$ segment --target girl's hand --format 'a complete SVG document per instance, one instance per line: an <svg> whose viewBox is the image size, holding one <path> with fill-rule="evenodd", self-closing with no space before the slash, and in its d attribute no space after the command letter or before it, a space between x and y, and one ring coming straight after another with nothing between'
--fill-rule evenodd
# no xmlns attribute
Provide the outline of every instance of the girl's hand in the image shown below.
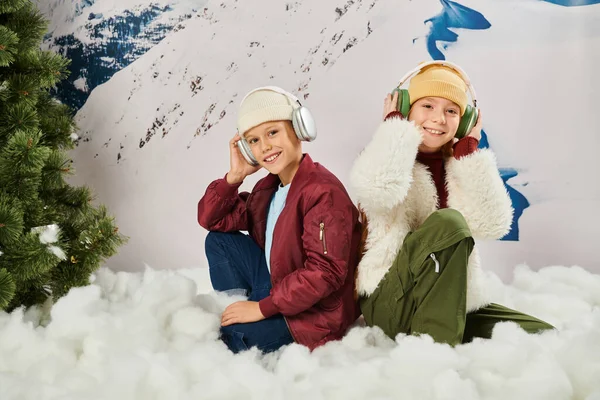
<svg viewBox="0 0 600 400"><path fill-rule="evenodd" d="M482 123L482 119L481 112L482 111L478 110L478 117L476 123L471 130L466 136L470 136L473 137L479 141L481 139Z"/></svg>
<svg viewBox="0 0 600 400"><path fill-rule="evenodd" d="M388 114L392 112L397 111L398 97L398 92L394 91L393 95L389 94L385 97L383 111L383 119L384 121Z"/></svg>

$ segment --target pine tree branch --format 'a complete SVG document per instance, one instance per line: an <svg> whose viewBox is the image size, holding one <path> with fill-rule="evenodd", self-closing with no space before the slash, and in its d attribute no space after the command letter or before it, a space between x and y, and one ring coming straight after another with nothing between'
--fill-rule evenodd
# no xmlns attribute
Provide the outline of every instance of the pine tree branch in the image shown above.
<svg viewBox="0 0 600 400"><path fill-rule="evenodd" d="M9 139L8 143L0 154L0 187L3 187L7 194L11 194L21 199L26 204L27 200L37 198L37 191L41 183L41 171L49 155L50 151L47 147L39 146L40 133L30 134L27 132L18 131Z"/></svg>
<svg viewBox="0 0 600 400"><path fill-rule="evenodd" d="M39 79L27 74L22 74L12 69L12 74L6 77L7 103L20 104L34 108L37 101L40 90L39 89Z"/></svg>
<svg viewBox="0 0 600 400"><path fill-rule="evenodd" d="M89 276L127 240L118 230L104 206L94 207L92 191L86 187L71 187L64 178L73 173L72 162L63 151L74 146L71 136L77 129L72 109L52 98L49 90L68 76L69 60L56 53L39 50L47 23L31 0L0 0L0 252L0 309L11 310L22 305L28 306L65 295L71 287L89 284ZM37 233L37 227L51 227L44 233ZM60 236L54 236L53 227L60 228Z"/></svg>
<svg viewBox="0 0 600 400"><path fill-rule="evenodd" d="M0 67L5 67L9 65L14 61L14 54L17 50L17 45L19 41L17 34L4 26L0 25Z"/></svg>
<svg viewBox="0 0 600 400"><path fill-rule="evenodd" d="M2 2L0 2L0 14L2 14L14 12L25 6L28 2L28 0L2 0Z"/></svg>
<svg viewBox="0 0 600 400"><path fill-rule="evenodd" d="M69 69L70 61L59 54L53 52L37 50L28 52L24 54L15 61L12 66L14 71L28 79L35 87L43 89L52 88L59 82L67 78L69 74Z"/></svg>
<svg viewBox="0 0 600 400"><path fill-rule="evenodd" d="M7 246L14 244L18 241L24 228L23 221L23 210L17 199L9 196L5 193L0 192L0 244Z"/></svg>
<svg viewBox="0 0 600 400"><path fill-rule="evenodd" d="M72 166L72 160L65 155L62 151L54 150L50 154L42 170L42 183L41 192L47 192L54 191L62 188L66 185L64 177L66 175L73 175Z"/></svg>
<svg viewBox="0 0 600 400"><path fill-rule="evenodd" d="M0 259L0 268L4 268L8 270L17 284L34 279L38 276L52 270L61 260L55 254L51 252L48 245L40 242L39 234L34 232L30 232L21 239L18 244L13 246L9 249L5 249L3 256Z"/></svg>
<svg viewBox="0 0 600 400"><path fill-rule="evenodd" d="M0 309L4 309L11 301L15 295L16 285L10 273L5 269L0 269Z"/></svg>
<svg viewBox="0 0 600 400"><path fill-rule="evenodd" d="M96 218L92 224L86 223L87 229L83 230L78 237L74 238L70 243L70 258L60 263L53 271L53 282L52 287L53 295L60 296L66 293L63 288L71 286L80 286L88 284L89 275L98 269L103 261L115 254L120 246L127 242L127 238L119 233L118 228L114 224L114 219L106 215L106 207L100 206L94 213Z"/></svg>
<svg viewBox="0 0 600 400"><path fill-rule="evenodd" d="M9 96L8 89L6 82L0 82L0 115L3 114L6 107L6 103L8 99Z"/></svg>
<svg viewBox="0 0 600 400"><path fill-rule="evenodd" d="M22 53L28 51L39 49L44 35L47 30L48 23L42 14L31 1L24 1L25 4L12 12L3 24L9 29L17 34L19 41L17 45L17 52Z"/></svg>
<svg viewBox="0 0 600 400"><path fill-rule="evenodd" d="M54 99L45 91L40 94L37 105L39 121L39 126L43 133L42 142L43 144L53 148L68 149L74 148L74 143L70 135L78 129L74 120L74 114L68 106L60 103Z"/></svg>

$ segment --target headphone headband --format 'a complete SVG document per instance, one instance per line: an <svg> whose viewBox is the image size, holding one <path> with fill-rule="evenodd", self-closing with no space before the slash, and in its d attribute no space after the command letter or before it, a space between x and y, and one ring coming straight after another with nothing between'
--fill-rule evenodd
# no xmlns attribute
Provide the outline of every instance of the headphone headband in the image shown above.
<svg viewBox="0 0 600 400"><path fill-rule="evenodd" d="M424 68L430 65L436 65L434 64L445 66L452 69L457 72L462 79L465 83L471 95L472 100L475 107L477 107L477 101L476 97L475 90L471 84L468 76L464 70L457 65L453 63L448 61L438 60L423 62L413 69L404 75L397 86L399 88L407 80L413 75L419 72Z"/></svg>
<svg viewBox="0 0 600 400"><path fill-rule="evenodd" d="M279 87L275 86L262 86L264 87L259 87L254 89L247 93L240 103L241 104L245 101L247 97L253 93L258 91L267 90L282 94L286 96L289 100L292 100L292 102L297 102L298 106L302 106L302 105L299 99L295 96Z"/></svg>
<svg viewBox="0 0 600 400"><path fill-rule="evenodd" d="M303 107L299 99L290 93L276 86L264 86L252 90L244 96L241 102L242 104L249 95L257 91L266 90L272 91L284 95L290 102L293 109L291 121L297 138L302 141L307 141L309 142L315 140L317 133L315 123L311 113L307 108ZM255 166L260 165L253 155L250 146L242 136L237 142L238 149L247 162L251 165Z"/></svg>

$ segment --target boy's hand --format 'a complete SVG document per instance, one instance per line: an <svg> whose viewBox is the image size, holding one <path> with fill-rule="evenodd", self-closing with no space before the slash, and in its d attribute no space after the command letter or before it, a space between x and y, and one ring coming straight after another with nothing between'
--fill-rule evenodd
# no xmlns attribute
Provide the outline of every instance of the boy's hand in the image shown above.
<svg viewBox="0 0 600 400"><path fill-rule="evenodd" d="M237 146L237 142L242 139L237 132L229 142L230 152L230 170L227 175L227 182L230 184L236 184L241 182L248 176L258 171L262 167L258 166L254 167L248 163L240 152Z"/></svg>
<svg viewBox="0 0 600 400"><path fill-rule="evenodd" d="M392 94L394 95L389 94L385 97L383 111L383 118L382 118L384 121L388 114L392 112L397 111L398 97L398 92L396 91Z"/></svg>
<svg viewBox="0 0 600 400"><path fill-rule="evenodd" d="M241 301L230 304L225 310L222 315L221 324L222 326L226 326L237 323L245 323L256 322L265 319L265 318L260 310L259 303L254 301Z"/></svg>
<svg viewBox="0 0 600 400"><path fill-rule="evenodd" d="M479 109L478 111L478 117L476 123L473 127L472 130L466 135L473 137L479 141L481 139L482 121L481 111Z"/></svg>

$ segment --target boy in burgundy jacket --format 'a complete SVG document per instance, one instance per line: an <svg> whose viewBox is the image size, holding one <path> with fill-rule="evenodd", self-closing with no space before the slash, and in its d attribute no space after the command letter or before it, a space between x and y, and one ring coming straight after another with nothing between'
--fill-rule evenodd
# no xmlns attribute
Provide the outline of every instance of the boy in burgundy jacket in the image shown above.
<svg viewBox="0 0 600 400"><path fill-rule="evenodd" d="M241 103L238 120L238 132L230 141L230 170L223 178L212 181L198 205L198 223L208 231L205 247L212 285L215 290L248 295L248 300L231 304L222 315L221 338L234 353L256 346L263 352L273 351L293 341L313 349L331 340L341 339L360 313L354 294L355 271L358 261L361 227L358 211L340 181L329 171L302 152L302 141L314 140L316 133L310 112L292 95L277 87L264 87L250 92ZM244 179L264 167L270 173L255 185L251 193L237 191Z"/></svg>

